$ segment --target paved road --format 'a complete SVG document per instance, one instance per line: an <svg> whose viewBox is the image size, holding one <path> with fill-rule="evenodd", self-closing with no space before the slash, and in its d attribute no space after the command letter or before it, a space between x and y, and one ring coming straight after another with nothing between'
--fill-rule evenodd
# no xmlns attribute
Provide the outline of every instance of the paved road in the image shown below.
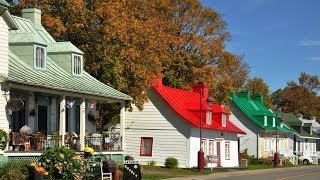
<svg viewBox="0 0 320 180"><path fill-rule="evenodd" d="M303 167L281 168L274 169L252 170L239 171L231 172L215 173L208 175L200 176L196 176L180 178L173 178L169 180L213 180L211 179L218 180L253 180L320 180L320 166L303 166Z"/></svg>

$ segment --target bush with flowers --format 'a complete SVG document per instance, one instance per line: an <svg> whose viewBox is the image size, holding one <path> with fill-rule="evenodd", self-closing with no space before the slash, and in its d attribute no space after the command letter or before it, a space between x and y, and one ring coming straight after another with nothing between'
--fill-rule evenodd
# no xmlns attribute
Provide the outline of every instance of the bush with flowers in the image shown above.
<svg viewBox="0 0 320 180"><path fill-rule="evenodd" d="M67 147L55 147L47 150L40 156L39 163L40 166L44 167L44 169L48 171L49 176L54 179L62 179L75 180L82 179L82 175L86 170L86 165L80 156L76 154L74 150L66 148Z"/></svg>
<svg viewBox="0 0 320 180"><path fill-rule="evenodd" d="M90 147L86 147L84 150L84 152L88 154L90 156L92 156L93 152L94 154L94 149Z"/></svg>

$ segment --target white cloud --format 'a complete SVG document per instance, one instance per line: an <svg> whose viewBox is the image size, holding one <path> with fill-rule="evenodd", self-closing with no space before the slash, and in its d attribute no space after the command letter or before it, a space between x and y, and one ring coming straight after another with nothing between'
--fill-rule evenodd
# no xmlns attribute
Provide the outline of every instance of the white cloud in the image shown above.
<svg viewBox="0 0 320 180"><path fill-rule="evenodd" d="M302 46L320 46L320 40L303 40L299 42L299 45Z"/></svg>
<svg viewBox="0 0 320 180"><path fill-rule="evenodd" d="M320 56L315 56L313 57L309 58L314 61L320 61Z"/></svg>

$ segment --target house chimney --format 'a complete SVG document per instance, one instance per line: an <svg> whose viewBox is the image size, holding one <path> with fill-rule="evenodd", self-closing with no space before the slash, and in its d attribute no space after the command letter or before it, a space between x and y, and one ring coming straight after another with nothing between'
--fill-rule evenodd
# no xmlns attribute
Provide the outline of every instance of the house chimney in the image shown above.
<svg viewBox="0 0 320 180"><path fill-rule="evenodd" d="M303 114L299 113L295 116L297 117L301 120L303 120Z"/></svg>
<svg viewBox="0 0 320 180"><path fill-rule="evenodd" d="M23 9L22 12L22 17L31 21L32 24L37 28L41 28L41 10L34 8L31 8L27 9Z"/></svg>
<svg viewBox="0 0 320 180"><path fill-rule="evenodd" d="M202 87L203 89L203 99L204 101L207 100L209 91L207 86L201 82L197 83L199 84L193 86L193 92L196 92L200 94L200 91Z"/></svg>
<svg viewBox="0 0 320 180"><path fill-rule="evenodd" d="M241 93L240 91L240 96L238 97L242 97L246 99L246 100L250 100L250 92L246 91L242 91Z"/></svg>
<svg viewBox="0 0 320 180"><path fill-rule="evenodd" d="M264 102L263 96L260 94L255 94L254 99L260 103L262 106Z"/></svg>

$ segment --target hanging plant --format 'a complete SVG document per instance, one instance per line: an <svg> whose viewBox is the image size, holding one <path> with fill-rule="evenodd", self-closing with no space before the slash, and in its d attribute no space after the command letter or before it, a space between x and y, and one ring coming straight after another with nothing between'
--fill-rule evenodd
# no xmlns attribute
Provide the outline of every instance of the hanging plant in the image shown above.
<svg viewBox="0 0 320 180"><path fill-rule="evenodd" d="M94 124L96 121L96 119L92 112L90 111L88 114L88 121Z"/></svg>

